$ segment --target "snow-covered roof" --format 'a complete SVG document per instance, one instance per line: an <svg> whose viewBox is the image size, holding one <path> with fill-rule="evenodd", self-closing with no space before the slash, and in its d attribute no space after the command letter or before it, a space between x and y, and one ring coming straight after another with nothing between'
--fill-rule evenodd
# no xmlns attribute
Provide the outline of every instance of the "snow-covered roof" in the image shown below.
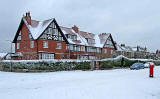
<svg viewBox="0 0 160 99"><path fill-rule="evenodd" d="M132 52L133 51L132 47L128 46L117 45L117 50L119 51Z"/></svg>
<svg viewBox="0 0 160 99"><path fill-rule="evenodd" d="M7 54L8 53L0 53L0 58L4 58Z"/></svg>
<svg viewBox="0 0 160 99"><path fill-rule="evenodd" d="M75 40L68 38L65 36L66 40L71 44L75 44L88 46L101 47L101 49L104 45L106 41L111 34L109 33L102 33L96 34L82 31L78 31L78 32L77 34L73 28L71 28L60 26L60 28L64 35L68 34L72 35L77 36L77 40ZM32 35L33 39L35 39L35 40L39 38L39 37L50 24L52 21L53 23L54 18L48 20L40 21L32 20L31 17L29 22L27 18L28 17L23 17L22 20L25 24L27 27L29 31ZM92 39L96 41L94 42L95 41L91 42L88 42L87 39Z"/></svg>
<svg viewBox="0 0 160 99"><path fill-rule="evenodd" d="M89 46L102 47L103 47L106 41L110 35L110 33L101 33L97 34L85 32L84 31L80 31L77 33L71 28L60 26L61 29L64 34L68 34L77 36L77 40L73 40L69 38L67 39L70 44L76 44ZM93 44L87 42L86 38L91 38L95 40L95 43L91 43Z"/></svg>
<svg viewBox="0 0 160 99"><path fill-rule="evenodd" d="M44 20L46 21L41 21L31 20L31 24L27 24L29 23L27 21L24 17L23 20L29 30L32 35L33 39L37 39L43 32L53 20L54 19Z"/></svg>

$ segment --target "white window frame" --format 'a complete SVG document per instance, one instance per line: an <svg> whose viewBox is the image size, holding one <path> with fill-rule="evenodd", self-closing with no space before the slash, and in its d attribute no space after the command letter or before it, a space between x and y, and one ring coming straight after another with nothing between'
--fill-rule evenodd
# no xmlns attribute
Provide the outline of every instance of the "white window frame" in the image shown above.
<svg viewBox="0 0 160 99"><path fill-rule="evenodd" d="M34 41L30 41L30 48L34 48Z"/></svg>
<svg viewBox="0 0 160 99"><path fill-rule="evenodd" d="M17 43L17 49L20 49L20 43Z"/></svg>
<svg viewBox="0 0 160 99"><path fill-rule="evenodd" d="M48 41L43 41L43 48L48 48Z"/></svg>
<svg viewBox="0 0 160 99"><path fill-rule="evenodd" d="M17 40L19 40L20 42L21 38L21 32L20 30Z"/></svg>
<svg viewBox="0 0 160 99"><path fill-rule="evenodd" d="M107 48L106 50L105 48L104 53L107 54L108 52Z"/></svg>
<svg viewBox="0 0 160 99"><path fill-rule="evenodd" d="M39 59L54 59L54 53L39 53Z"/></svg>
<svg viewBox="0 0 160 99"><path fill-rule="evenodd" d="M113 54L113 50L111 48L111 54Z"/></svg>
<svg viewBox="0 0 160 99"><path fill-rule="evenodd" d="M62 44L61 43L57 43L57 48L55 49L62 49Z"/></svg>

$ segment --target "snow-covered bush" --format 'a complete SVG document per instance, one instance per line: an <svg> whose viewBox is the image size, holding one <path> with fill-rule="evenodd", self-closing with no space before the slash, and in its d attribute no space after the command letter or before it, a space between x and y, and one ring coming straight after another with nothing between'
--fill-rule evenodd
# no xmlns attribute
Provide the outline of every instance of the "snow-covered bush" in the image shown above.
<svg viewBox="0 0 160 99"><path fill-rule="evenodd" d="M113 68L113 62L110 60L106 61L101 61L100 64L100 69L108 69Z"/></svg>
<svg viewBox="0 0 160 99"><path fill-rule="evenodd" d="M21 69L22 71L22 69L33 70L39 70L44 71L42 70L47 71L45 70L50 71L60 71L75 70L89 70L91 68L90 63L91 62L26 62L28 63L20 62L12 62L12 69L15 70ZM3 69L4 68L9 69L11 65L11 62L2 62Z"/></svg>

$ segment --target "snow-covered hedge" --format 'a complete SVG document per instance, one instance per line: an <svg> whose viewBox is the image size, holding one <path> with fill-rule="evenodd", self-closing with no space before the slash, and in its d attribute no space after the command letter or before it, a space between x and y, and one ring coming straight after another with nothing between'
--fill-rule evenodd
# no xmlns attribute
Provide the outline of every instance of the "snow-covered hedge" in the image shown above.
<svg viewBox="0 0 160 99"><path fill-rule="evenodd" d="M79 62L46 62L42 61L44 62L2 62L1 65L3 69L3 70L7 70L8 68L8 70L12 67L13 72L15 70L24 70L24 69L28 71L34 70L49 71L58 71L73 70L89 70L91 68L90 64L91 63L87 61Z"/></svg>
<svg viewBox="0 0 160 99"><path fill-rule="evenodd" d="M0 70L10 70L12 66L13 71L16 70L26 70L30 71L34 70L43 71L58 71L75 70L89 70L94 68L95 70L95 67L91 66L91 60L11 60L4 60L0 62ZM108 69L116 67L128 67L137 62L145 63L148 62L153 62L157 65L160 65L160 61L159 60L145 59L130 59L126 57L122 56L119 56L115 58L109 58L101 60L94 60L99 62L99 69Z"/></svg>
<svg viewBox="0 0 160 99"><path fill-rule="evenodd" d="M100 69L107 69L117 67L128 67L137 62L145 63L148 62L153 62L157 65L160 65L160 61L159 60L145 59L130 59L124 56L121 55L115 58L110 58L104 59L99 61L100 65ZM123 60L123 64L122 66L122 62Z"/></svg>

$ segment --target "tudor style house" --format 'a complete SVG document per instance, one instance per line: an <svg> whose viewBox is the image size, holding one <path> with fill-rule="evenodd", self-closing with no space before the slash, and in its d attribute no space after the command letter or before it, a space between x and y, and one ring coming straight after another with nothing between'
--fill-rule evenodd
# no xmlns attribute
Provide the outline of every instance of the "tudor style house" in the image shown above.
<svg viewBox="0 0 160 99"><path fill-rule="evenodd" d="M124 44L119 44L121 45L117 44L116 43L117 47L116 53L117 57L118 55L122 55L129 58L134 58L134 52L131 46L127 46Z"/></svg>
<svg viewBox="0 0 160 99"><path fill-rule="evenodd" d="M114 54L116 49L112 36L110 33L103 33L95 34L87 32L82 31L76 26L75 25L71 28L60 26L58 24L54 18L42 21L40 21L32 20L29 12L24 16L22 17L21 21L13 41L14 44L15 42L15 53L13 57L11 58L16 59L30 60L33 59L86 59L84 60L91 59L100 59L108 57L112 57L112 54Z"/></svg>

